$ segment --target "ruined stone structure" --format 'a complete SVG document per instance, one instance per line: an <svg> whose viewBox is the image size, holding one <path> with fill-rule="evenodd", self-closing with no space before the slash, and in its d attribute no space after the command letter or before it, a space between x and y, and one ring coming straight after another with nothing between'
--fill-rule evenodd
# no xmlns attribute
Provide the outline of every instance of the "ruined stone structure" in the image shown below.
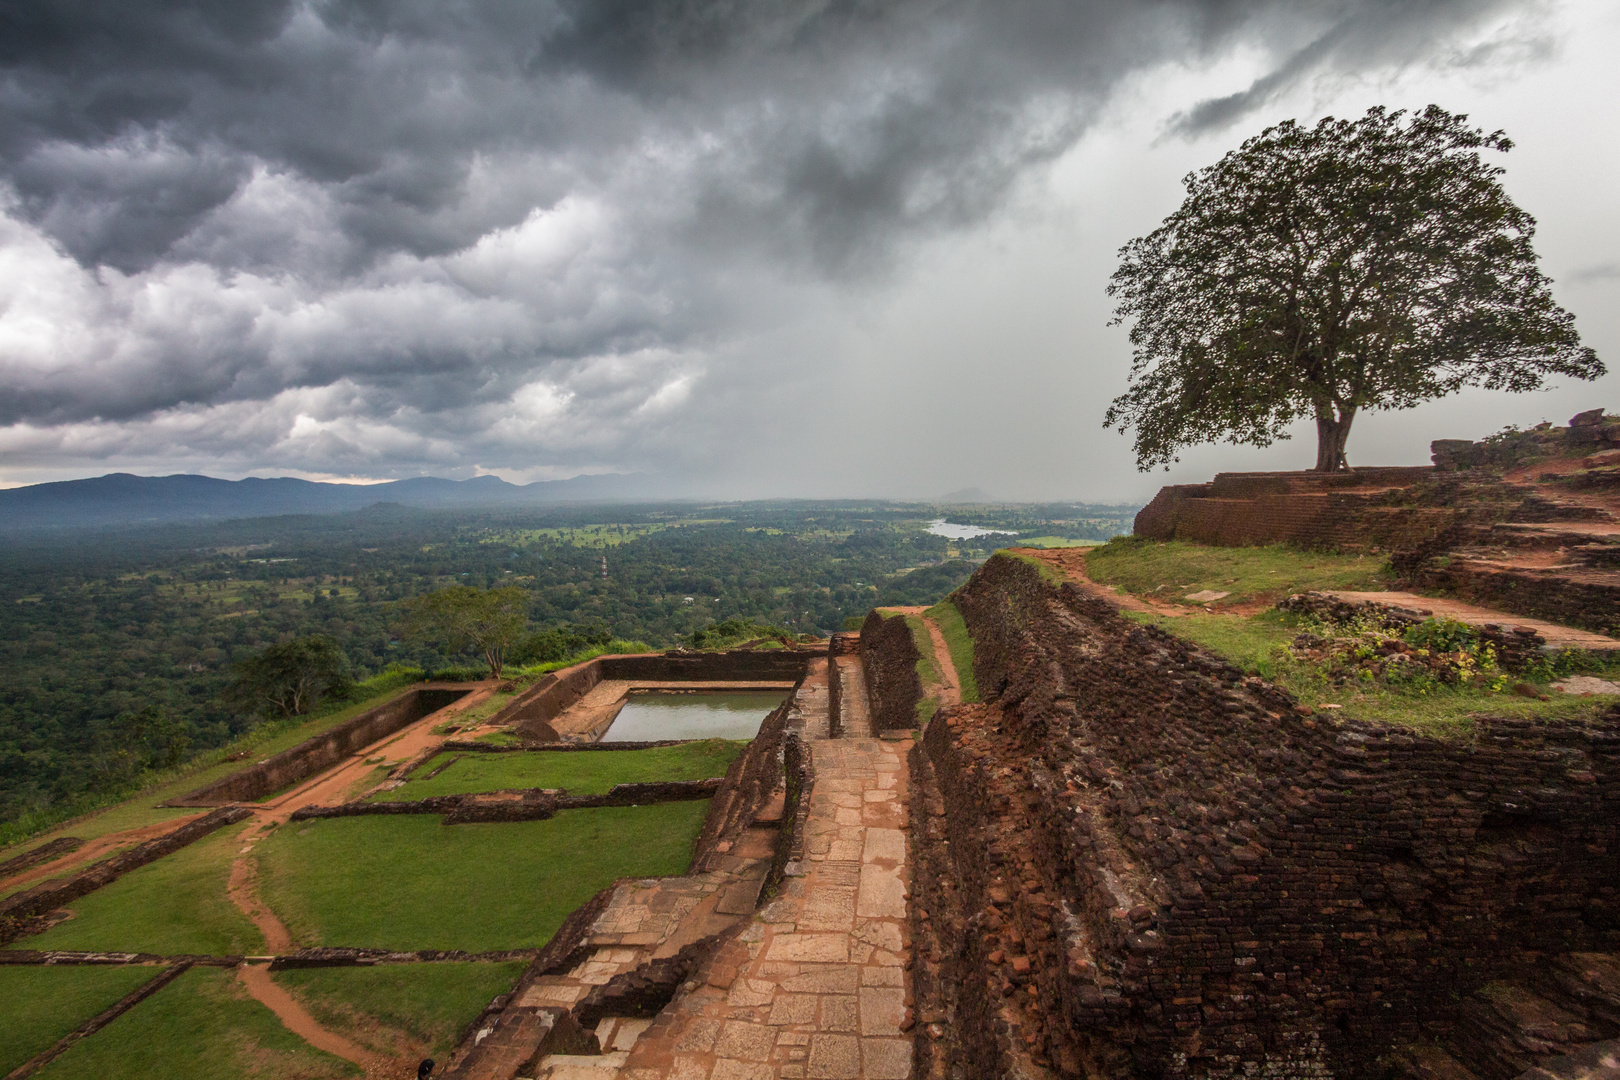
<svg viewBox="0 0 1620 1080"><path fill-rule="evenodd" d="M903 616L882 614L874 609L862 625L861 636L865 659L863 667L874 729L880 731L910 730L917 726L916 706L923 693L917 670L919 653L911 630Z"/></svg>
<svg viewBox="0 0 1620 1080"><path fill-rule="evenodd" d="M1180 539L1227 546L1280 543L1336 550L1390 553L1392 565L1411 588L1440 590L1480 605L1609 634L1620 630L1620 448L1620 419L1595 410L1575 417L1568 428L1543 427L1474 443L1446 439L1433 443L1434 467L1361 469L1347 473L1227 473L1206 484L1165 486L1135 520L1136 534L1160 540Z"/></svg>
<svg viewBox="0 0 1620 1080"><path fill-rule="evenodd" d="M1033 559L997 555L954 598L975 639L975 672L987 704L942 710L913 754L913 920L919 1017L936 1035L918 1041L919 1076L1370 1077L1398 1074L1505 1080L1563 1050L1618 1035L1620 941L1620 716L1593 723L1480 721L1471 737L1440 741L1399 729L1309 717L1278 690L1161 631L1137 625Z"/></svg>
<svg viewBox="0 0 1620 1080"><path fill-rule="evenodd" d="M326 770L361 749L433 713L468 694L468 688L452 684L422 684L409 689L390 700L270 758L236 772L168 803L173 806L218 806L258 800Z"/></svg>

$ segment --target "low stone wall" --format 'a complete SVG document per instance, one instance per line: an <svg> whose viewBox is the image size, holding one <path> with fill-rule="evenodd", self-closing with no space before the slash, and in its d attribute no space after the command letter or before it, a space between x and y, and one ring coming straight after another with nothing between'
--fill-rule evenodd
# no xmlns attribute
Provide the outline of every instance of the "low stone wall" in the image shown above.
<svg viewBox="0 0 1620 1080"><path fill-rule="evenodd" d="M379 740L447 706L470 692L468 688L451 684L436 684L413 687L396 697L272 757L164 804L168 806L215 806L232 803L257 801L317 774Z"/></svg>
<svg viewBox="0 0 1620 1080"><path fill-rule="evenodd" d="M887 617L874 609L866 618L861 631L862 659L868 695L869 708L874 734L884 731L909 730L917 727L916 708L922 697L922 684L915 668L920 658L910 627L903 616L895 615Z"/></svg>
<svg viewBox="0 0 1620 1080"><path fill-rule="evenodd" d="M732 763L715 794L697 840L691 874L709 870L712 858L720 853L719 845L728 840L733 846L782 784L783 770L782 759L788 717L793 700L804 686L802 677L797 687L764 721L754 739Z"/></svg>
<svg viewBox="0 0 1620 1080"><path fill-rule="evenodd" d="M161 954L90 951L0 949L0 965L13 966L160 966L186 962L195 966L236 967L244 961L243 955Z"/></svg>
<svg viewBox="0 0 1620 1080"><path fill-rule="evenodd" d="M1609 580L1568 572L1560 573L1555 582L1549 582L1544 575L1533 571L1498 570L1464 561L1422 560L1405 572L1409 583L1414 589L1438 591L1479 605L1614 636L1620 636L1620 586Z"/></svg>
<svg viewBox="0 0 1620 1080"><path fill-rule="evenodd" d="M315 947L277 956L269 964L271 972L294 969L370 966L423 963L460 962L506 962L514 960L532 960L540 951L535 949L501 950L475 953L461 950L433 950L397 951L369 948L331 947Z"/></svg>
<svg viewBox="0 0 1620 1080"><path fill-rule="evenodd" d="M603 680L690 681L787 681L800 679L809 660L825 653L824 649L781 649L773 650L734 650L723 652L696 652L679 650L663 653L601 656L547 675L489 719L491 725L510 725L525 738L537 742L551 742L559 738L549 724Z"/></svg>
<svg viewBox="0 0 1620 1080"><path fill-rule="evenodd" d="M515 789L431 797L412 801L357 801L331 806L305 806L291 814L291 820L300 820L379 815L442 814L446 824L482 822L544 820L560 810L646 805L713 798L723 783L721 777L694 781L670 781L616 784L607 794L570 795L563 789Z"/></svg>
<svg viewBox="0 0 1620 1080"><path fill-rule="evenodd" d="M1328 622L1347 623L1363 617L1389 630L1398 631L1423 623L1428 617L1420 612L1389 604L1368 601L1353 602L1318 592L1308 592L1288 597L1276 605L1278 609L1311 615ZM1517 672L1544 659L1545 638L1533 628L1508 626L1494 623L1470 624L1482 641L1492 646L1499 664L1504 669Z"/></svg>
<svg viewBox="0 0 1620 1080"><path fill-rule="evenodd" d="M1305 716L1284 693L1159 628L1138 626L1070 583L1057 587L1020 559L993 557L955 597L975 640L976 667L988 704L943 710L927 730L916 807L937 823L941 841L919 860L912 901L932 912L938 946L919 985L934 986L942 1009L969 1075L1017 1075L1028 1063L1063 1075L1313 1078L1379 1075L1381 1054L1451 1025L1459 996L1535 964L1537 955L1620 948L1620 713L1592 723L1478 719L1468 737L1440 740L1399 728Z"/></svg>
<svg viewBox="0 0 1620 1080"><path fill-rule="evenodd" d="M79 837L66 836L58 838L29 851L0 863L0 878L15 874L45 862L73 852L85 842Z"/></svg>
<svg viewBox="0 0 1620 1080"><path fill-rule="evenodd" d="M0 901L0 943L11 941L26 920L61 907L116 880L126 873L180 849L218 829L251 817L252 811L239 807L225 807L185 823L165 834L98 863L65 880L48 881Z"/></svg>
<svg viewBox="0 0 1620 1080"><path fill-rule="evenodd" d="M111 1006L28 1061L9 1072L5 1080L24 1080L65 1052L76 1042L97 1032L176 979L193 965L187 960L167 968Z"/></svg>
<svg viewBox="0 0 1620 1080"><path fill-rule="evenodd" d="M497 744L458 740L448 740L434 751L435 755L439 753L468 751L481 753L534 752L602 752L638 750L669 746L682 745L699 740L681 740L630 741L583 743L537 743Z"/></svg>

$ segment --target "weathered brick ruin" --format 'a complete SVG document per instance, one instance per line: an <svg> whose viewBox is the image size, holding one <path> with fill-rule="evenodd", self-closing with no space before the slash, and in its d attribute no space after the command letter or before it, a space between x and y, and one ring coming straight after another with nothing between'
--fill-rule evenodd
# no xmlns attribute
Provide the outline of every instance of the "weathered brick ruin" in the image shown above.
<svg viewBox="0 0 1620 1080"><path fill-rule="evenodd" d="M169 802L170 806L218 806L259 800L330 768L361 749L433 713L468 694L468 688L452 684L422 684L293 747Z"/></svg>
<svg viewBox="0 0 1620 1080"><path fill-rule="evenodd" d="M1378 1077L1396 1075L1504 1080L1579 1045L1620 1035L1620 860L1620 716L1581 723L1479 721L1470 737L1440 740L1401 729L1308 716L1280 691L1157 629L1138 625L1033 560L999 554L954 596L976 641L975 672L987 703L943 709L912 756L912 905L920 1076Z"/></svg>
<svg viewBox="0 0 1620 1080"><path fill-rule="evenodd" d="M1166 486L1136 517L1135 533L1159 540L1181 539L1228 546L1277 543L1351 551L1387 552L1408 587L1443 590L1459 598L1525 616L1543 618L1604 633L1620 631L1620 419L1595 410L1574 417L1567 428L1547 426L1477 442L1442 440L1433 443L1433 467L1360 469L1347 473L1227 473L1206 484Z"/></svg>
<svg viewBox="0 0 1620 1080"><path fill-rule="evenodd" d="M923 692L916 666L919 656L912 632L903 616L883 614L874 609L862 624L861 637L866 659L863 668L873 727L875 731L911 730L917 726L916 705Z"/></svg>

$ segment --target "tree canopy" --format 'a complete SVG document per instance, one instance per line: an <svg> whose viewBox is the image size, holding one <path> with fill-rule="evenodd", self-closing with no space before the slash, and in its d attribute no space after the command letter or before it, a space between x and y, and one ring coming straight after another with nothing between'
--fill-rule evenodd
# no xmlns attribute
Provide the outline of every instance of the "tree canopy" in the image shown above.
<svg viewBox="0 0 1620 1080"><path fill-rule="evenodd" d="M494 679L500 677L509 651L521 636L527 623L528 591L518 586L483 589L465 585L455 585L417 597L407 603L407 632L417 637L433 641L451 654L472 650L482 654Z"/></svg>
<svg viewBox="0 0 1620 1080"><path fill-rule="evenodd" d="M305 715L324 697L345 697L352 686L346 657L333 639L324 635L310 635L271 645L259 653L240 662L228 696L251 710L278 713L283 716Z"/></svg>
<svg viewBox="0 0 1620 1080"><path fill-rule="evenodd" d="M1266 129L1214 164L1184 178L1188 196L1157 230L1126 245L1107 292L1118 300L1112 325L1131 321L1131 386L1108 408L1104 426L1133 429L1138 469L1167 465L1185 447L1215 440L1266 447L1306 416L1317 421L1319 471L1346 468L1345 441L1358 411L1408 408L1471 385L1520 393L1539 388L1548 374L1592 380L1605 372L1593 350L1580 344L1572 315L1555 303L1532 246L1535 220L1511 201L1498 180L1504 169L1481 159L1480 150L1508 151L1511 140L1467 125L1467 118L1432 105L1416 115L1375 107L1358 121L1325 118L1310 128L1288 121Z"/></svg>

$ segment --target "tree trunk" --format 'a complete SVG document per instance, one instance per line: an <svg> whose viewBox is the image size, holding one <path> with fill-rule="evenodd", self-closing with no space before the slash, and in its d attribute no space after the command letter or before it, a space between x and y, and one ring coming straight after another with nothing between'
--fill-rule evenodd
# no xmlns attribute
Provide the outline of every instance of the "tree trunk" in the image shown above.
<svg viewBox="0 0 1620 1080"><path fill-rule="evenodd" d="M1355 413L1355 409L1341 409L1336 419L1331 407L1319 407L1316 419L1318 435L1318 453L1314 472L1332 472L1350 469L1344 450Z"/></svg>

